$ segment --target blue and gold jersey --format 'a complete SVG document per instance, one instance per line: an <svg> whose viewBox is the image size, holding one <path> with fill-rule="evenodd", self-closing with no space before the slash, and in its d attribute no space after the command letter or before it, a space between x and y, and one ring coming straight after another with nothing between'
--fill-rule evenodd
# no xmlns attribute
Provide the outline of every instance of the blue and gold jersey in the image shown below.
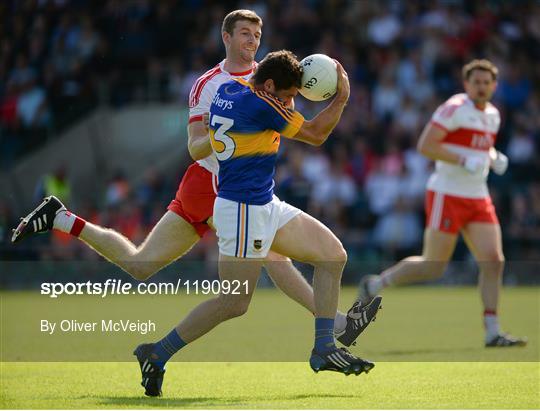
<svg viewBox="0 0 540 411"><path fill-rule="evenodd" d="M251 85L242 79L236 79L222 85L216 92L210 108L210 137L213 150L219 162L219 183L218 196L230 200L249 204L262 205L269 203L273 195L275 164L280 142L280 135L290 138L294 138L305 120L302 115L285 107L277 98L263 91L255 91Z"/></svg>

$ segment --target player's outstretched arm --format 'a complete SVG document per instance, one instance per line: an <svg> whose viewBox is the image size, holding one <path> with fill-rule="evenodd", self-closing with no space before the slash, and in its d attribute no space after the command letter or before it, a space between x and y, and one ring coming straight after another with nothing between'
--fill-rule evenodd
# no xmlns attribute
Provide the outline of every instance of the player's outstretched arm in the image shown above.
<svg viewBox="0 0 540 411"><path fill-rule="evenodd" d="M208 115L204 116L202 121L195 121L189 124L187 129L188 131L188 149L191 157L195 161L208 157L212 153L212 149L208 132Z"/></svg>
<svg viewBox="0 0 540 411"><path fill-rule="evenodd" d="M295 139L309 144L318 146L324 143L339 121L350 95L350 86L347 74L339 62L336 61L338 76L338 81L336 95L330 104L316 116L312 120L306 121L304 123L294 138Z"/></svg>

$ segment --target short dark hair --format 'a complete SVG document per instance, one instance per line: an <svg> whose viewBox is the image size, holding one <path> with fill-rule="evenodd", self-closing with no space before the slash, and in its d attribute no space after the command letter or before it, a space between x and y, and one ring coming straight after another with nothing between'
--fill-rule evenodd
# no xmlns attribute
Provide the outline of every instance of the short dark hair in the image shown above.
<svg viewBox="0 0 540 411"><path fill-rule="evenodd" d="M262 20L253 10L239 9L231 12L224 18L222 26L222 33L226 32L232 35L235 27L236 22L244 20L260 25L262 28L263 24Z"/></svg>
<svg viewBox="0 0 540 411"><path fill-rule="evenodd" d="M302 67L294 54L287 50L279 50L281 51L269 52L259 64L253 76L255 84L261 84L269 79L273 80L277 90L282 90L294 87L300 88L303 71Z"/></svg>
<svg viewBox="0 0 540 411"><path fill-rule="evenodd" d="M470 62L464 66L463 65L462 74L463 80L468 80L474 70L478 70L490 72L492 74L493 80L497 80L498 74L498 70L496 66L490 61L486 59L475 59Z"/></svg>

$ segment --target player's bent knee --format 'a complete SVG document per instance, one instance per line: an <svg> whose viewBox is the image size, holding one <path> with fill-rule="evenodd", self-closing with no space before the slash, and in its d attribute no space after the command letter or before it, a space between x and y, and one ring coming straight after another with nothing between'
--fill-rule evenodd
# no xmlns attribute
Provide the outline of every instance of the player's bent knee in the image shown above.
<svg viewBox="0 0 540 411"><path fill-rule="evenodd" d="M143 263L135 263L133 264L124 264L122 268L131 276L135 279L139 281L145 281L149 279L156 271L156 270L150 267L145 267Z"/></svg>
<svg viewBox="0 0 540 411"><path fill-rule="evenodd" d="M290 258L274 252L270 251L265 259L265 262L290 262L291 260Z"/></svg>
<svg viewBox="0 0 540 411"><path fill-rule="evenodd" d="M339 245L336 250L336 257L338 261L344 263L344 265L347 261L348 257L347 253L345 249L341 243L339 243Z"/></svg>
<svg viewBox="0 0 540 411"><path fill-rule="evenodd" d="M239 317L245 314L248 310L250 302L250 299L240 298L236 298L220 296L218 299L222 308L222 312L226 318L232 318Z"/></svg>
<svg viewBox="0 0 540 411"><path fill-rule="evenodd" d="M330 247L326 247L322 253L322 259L324 262L328 262L345 265L347 261L348 256L346 251L340 241L336 239L335 243Z"/></svg>
<svg viewBox="0 0 540 411"><path fill-rule="evenodd" d="M243 315L247 312L249 307L249 303L245 304L246 303L236 303L238 304L229 305L226 312L228 318L234 318L239 317Z"/></svg>
<svg viewBox="0 0 540 411"><path fill-rule="evenodd" d="M503 263L505 262L505 258L503 254L498 252L492 252L494 253L489 253L486 259L486 261L494 263Z"/></svg>
<svg viewBox="0 0 540 411"><path fill-rule="evenodd" d="M232 306L229 312L231 318L239 317L247 313L249 306L249 304L239 304Z"/></svg>

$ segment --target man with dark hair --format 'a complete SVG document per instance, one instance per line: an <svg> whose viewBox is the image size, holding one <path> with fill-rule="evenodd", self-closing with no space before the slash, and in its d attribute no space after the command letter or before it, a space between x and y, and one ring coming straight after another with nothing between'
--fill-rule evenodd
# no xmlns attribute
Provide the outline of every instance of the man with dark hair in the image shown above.
<svg viewBox="0 0 540 411"><path fill-rule="evenodd" d="M275 87L279 90L288 89L292 87L301 88L302 69L298 62L293 54L285 50L276 52L270 53L259 65L253 77L253 82L256 84L262 84L268 79L272 79Z"/></svg>
<svg viewBox="0 0 540 411"><path fill-rule="evenodd" d="M417 149L424 155L436 162L436 169L427 183L426 202L426 225L422 255L408 257L377 276L366 276L361 284L361 295L366 301L386 287L435 279L441 277L454 251L458 235L461 234L480 267L479 285L484 311L485 347L525 346L527 341L501 332L497 314L504 262L502 247L501 230L487 186L486 181L490 169L500 175L504 174L508 165L508 158L493 147L500 124L499 110L489 102L496 88L498 71L494 64L487 60L473 60L462 68L464 93L454 95L438 108L420 136Z"/></svg>
<svg viewBox="0 0 540 411"><path fill-rule="evenodd" d="M210 108L209 126L212 147L219 164L219 186L214 208L214 223L219 240L219 274L222 281L239 281L247 284L245 291L239 294L221 293L216 297L200 304L175 328L175 350L156 350L155 344L144 344L138 347L143 368L161 369L172 354L205 334L224 321L243 315L248 309L261 269L270 250L314 266L315 343L309 363L314 371L330 370L346 374L368 372L375 364L356 357L345 349L336 347L333 333L342 272L348 256L341 243L329 229L313 218L273 195L275 164L281 136L314 145L321 145L328 137L340 118L350 94L348 77L338 62L338 91L332 102L311 121L305 121L301 114L289 108L298 91L302 74L301 66L293 54L287 51L269 53L259 65L256 73L249 81L239 78L223 84L218 88ZM164 375L143 372L143 377L155 380Z"/></svg>

